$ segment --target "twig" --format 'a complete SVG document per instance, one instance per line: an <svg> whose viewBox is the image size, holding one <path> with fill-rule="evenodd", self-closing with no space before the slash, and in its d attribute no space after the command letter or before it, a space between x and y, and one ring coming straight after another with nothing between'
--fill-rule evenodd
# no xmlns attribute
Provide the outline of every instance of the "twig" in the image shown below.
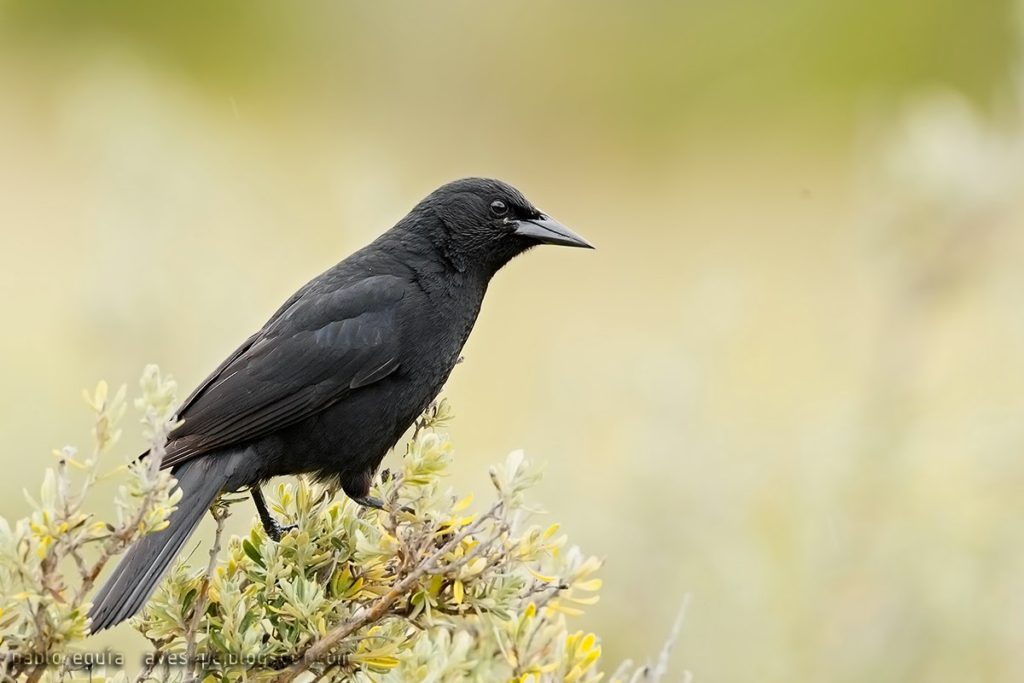
<svg viewBox="0 0 1024 683"><path fill-rule="evenodd" d="M157 664L161 662L163 658L159 650L157 650L152 656L148 656L145 664L136 678L134 683L143 683L151 678L151 675Z"/></svg>
<svg viewBox="0 0 1024 683"><path fill-rule="evenodd" d="M667 673L671 651L680 634L682 627L684 623L691 598L691 594L687 593L684 597L679 613L675 621L668 637L661 650L656 664L652 673L652 680L656 682L661 680Z"/></svg>
<svg viewBox="0 0 1024 683"><path fill-rule="evenodd" d="M43 674L46 670L47 666L46 664L38 664L31 672L26 679L26 683L35 683L40 680Z"/></svg>
<svg viewBox="0 0 1024 683"><path fill-rule="evenodd" d="M187 681L191 682L197 680L196 674L195 661L197 646L196 638L197 632L208 602L210 582L215 571L221 546L221 540L225 521L229 514L227 507L216 505L210 509L216 521L216 529L213 544L210 549L208 566L199 592L193 604L193 614L186 632L186 664L190 672Z"/></svg>
<svg viewBox="0 0 1024 683"><path fill-rule="evenodd" d="M92 588L107 562L135 541L138 527L152 508L158 493L163 489L157 479L160 464L165 452L168 428L166 424L161 426L150 445L149 458L147 465L149 476L148 487L135 516L119 530L115 530L105 544L100 555L88 570L80 567L82 581L76 594L75 603L81 603ZM168 490L173 492L176 484L172 479Z"/></svg>

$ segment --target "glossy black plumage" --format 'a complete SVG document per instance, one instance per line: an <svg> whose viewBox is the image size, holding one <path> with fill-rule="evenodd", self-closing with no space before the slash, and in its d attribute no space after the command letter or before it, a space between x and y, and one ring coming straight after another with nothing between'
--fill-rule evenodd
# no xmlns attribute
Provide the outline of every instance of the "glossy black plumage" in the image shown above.
<svg viewBox="0 0 1024 683"><path fill-rule="evenodd" d="M309 473L339 482L348 496L364 502L379 461L442 389L473 326L491 277L513 257L540 243L590 247L584 240L537 210L517 190L499 181L470 178L444 185L422 201L390 231L305 285L198 387L179 409L183 424L171 434L163 464L177 475L184 496L167 529L143 539L128 552L97 596L91 614L93 632L118 623L138 611L214 499L223 491L255 486L275 475Z"/></svg>

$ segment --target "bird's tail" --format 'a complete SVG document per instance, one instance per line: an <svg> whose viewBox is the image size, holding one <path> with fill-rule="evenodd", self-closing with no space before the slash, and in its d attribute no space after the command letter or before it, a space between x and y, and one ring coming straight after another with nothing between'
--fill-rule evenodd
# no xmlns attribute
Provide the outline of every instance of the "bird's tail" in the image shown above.
<svg viewBox="0 0 1024 683"><path fill-rule="evenodd" d="M221 491L228 487L237 466L241 453L226 453L197 458L180 465L174 472L183 495L164 530L144 536L130 548L95 598L90 610L91 632L95 633L118 624L138 612L150 596L172 561L195 530L205 513Z"/></svg>

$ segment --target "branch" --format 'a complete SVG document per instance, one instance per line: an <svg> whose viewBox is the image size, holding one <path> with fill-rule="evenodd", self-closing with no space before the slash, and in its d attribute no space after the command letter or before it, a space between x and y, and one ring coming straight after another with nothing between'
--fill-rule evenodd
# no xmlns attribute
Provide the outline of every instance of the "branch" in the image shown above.
<svg viewBox="0 0 1024 683"><path fill-rule="evenodd" d="M679 613L674 623L670 633L660 653L655 667L653 673L653 681L660 681L667 673L671 650L678 638L685 620L691 597L688 592L684 597Z"/></svg>
<svg viewBox="0 0 1024 683"><path fill-rule="evenodd" d="M216 568L219 553L221 549L221 541L225 520L229 515L228 508L220 505L216 505L210 510L216 521L216 530L213 544L210 549L208 566L199 592L193 604L193 614L186 632L186 665L190 668L189 682L197 680L196 676L195 661L197 645L196 636L202 617L205 612L209 597L209 585Z"/></svg>

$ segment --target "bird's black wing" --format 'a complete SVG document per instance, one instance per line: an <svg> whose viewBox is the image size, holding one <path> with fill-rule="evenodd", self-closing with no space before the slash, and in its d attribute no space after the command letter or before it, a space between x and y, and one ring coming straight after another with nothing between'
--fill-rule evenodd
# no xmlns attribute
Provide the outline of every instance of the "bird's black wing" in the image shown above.
<svg viewBox="0 0 1024 683"><path fill-rule="evenodd" d="M171 468L199 455L262 437L311 416L344 397L348 392L386 377L398 368L398 303L406 293L406 281L395 276L381 275L367 278L344 287L312 286L280 310L262 330L247 341L187 399L179 414L184 423L172 433L162 465Z"/></svg>

